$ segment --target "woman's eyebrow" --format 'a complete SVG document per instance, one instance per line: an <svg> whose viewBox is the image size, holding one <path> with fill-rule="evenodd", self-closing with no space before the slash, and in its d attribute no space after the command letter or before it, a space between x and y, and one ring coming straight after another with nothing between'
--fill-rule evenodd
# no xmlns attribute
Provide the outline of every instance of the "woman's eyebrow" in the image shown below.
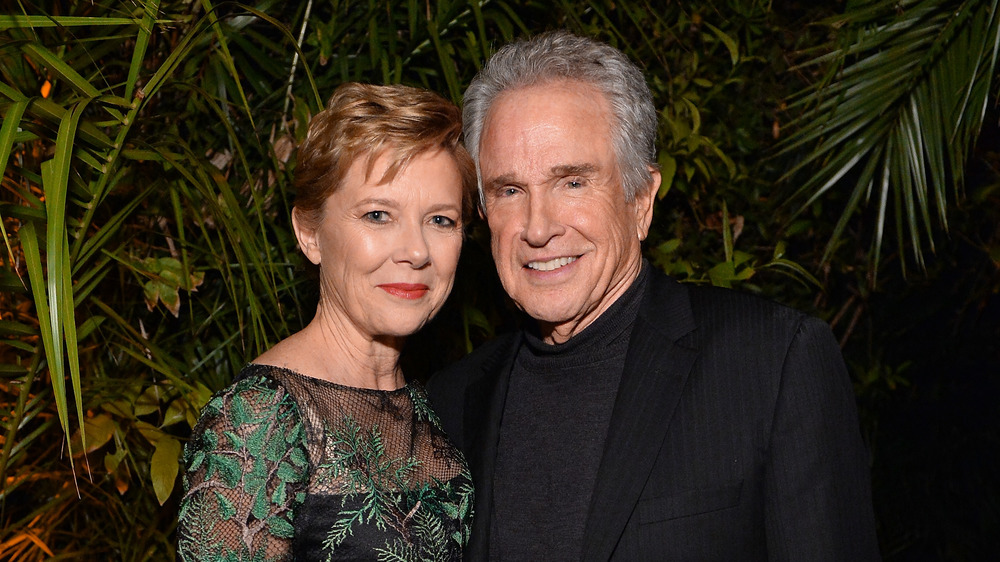
<svg viewBox="0 0 1000 562"><path fill-rule="evenodd" d="M356 202L355 205L358 206L364 206L371 205L389 207L393 207L397 205L397 202L391 199L380 198L374 197L369 197Z"/></svg>

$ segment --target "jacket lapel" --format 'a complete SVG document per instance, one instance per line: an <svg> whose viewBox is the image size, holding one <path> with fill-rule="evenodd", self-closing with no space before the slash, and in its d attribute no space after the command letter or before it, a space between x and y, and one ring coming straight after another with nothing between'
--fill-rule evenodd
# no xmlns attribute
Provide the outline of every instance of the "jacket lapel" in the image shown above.
<svg viewBox="0 0 1000 562"><path fill-rule="evenodd" d="M476 486L472 535L465 551L465 560L487 560L489 555L489 539L493 501L493 477L499 438L499 430L509 383L510 375L522 335L518 332L513 335L482 363L481 377L468 385L464 413L465 442L470 469Z"/></svg>
<svg viewBox="0 0 1000 562"><path fill-rule="evenodd" d="M671 279L654 272L632 332L619 391L616 399L585 527L583 561L605 561L609 559L634 509L663 442L672 416L698 352L682 343L684 335L690 333L695 327L687 290Z"/></svg>

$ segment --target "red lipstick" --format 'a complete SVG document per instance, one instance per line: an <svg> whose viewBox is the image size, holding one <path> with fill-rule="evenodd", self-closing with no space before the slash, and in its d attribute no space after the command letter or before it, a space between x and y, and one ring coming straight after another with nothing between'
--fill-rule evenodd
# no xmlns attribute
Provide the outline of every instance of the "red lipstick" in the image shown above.
<svg viewBox="0 0 1000 562"><path fill-rule="evenodd" d="M378 285L378 287L390 294L404 299L413 300L421 298L429 291L429 286L422 284L396 283Z"/></svg>

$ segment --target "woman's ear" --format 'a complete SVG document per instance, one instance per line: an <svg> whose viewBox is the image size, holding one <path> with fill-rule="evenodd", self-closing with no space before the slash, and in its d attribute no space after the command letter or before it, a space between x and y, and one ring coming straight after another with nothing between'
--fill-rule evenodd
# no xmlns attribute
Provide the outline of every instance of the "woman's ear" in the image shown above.
<svg viewBox="0 0 1000 562"><path fill-rule="evenodd" d="M309 220L305 217L307 213L297 207L293 207L291 215L293 229L301 251L314 265L319 265L321 260L321 254L318 241L317 227L313 223L314 221Z"/></svg>

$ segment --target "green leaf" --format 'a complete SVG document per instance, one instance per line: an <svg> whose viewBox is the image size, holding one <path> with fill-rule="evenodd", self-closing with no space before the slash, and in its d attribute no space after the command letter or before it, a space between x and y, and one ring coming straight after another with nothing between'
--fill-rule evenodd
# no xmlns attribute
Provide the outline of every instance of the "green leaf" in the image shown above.
<svg viewBox="0 0 1000 562"><path fill-rule="evenodd" d="M138 76L143 64L151 35L160 4L160 0L145 0L141 2L143 10L143 19L139 25L132 54L126 85L125 98L132 98L136 89Z"/></svg>
<svg viewBox="0 0 1000 562"><path fill-rule="evenodd" d="M0 378L9 378L22 376L28 372L27 368L23 366L14 364L0 363Z"/></svg>
<svg viewBox="0 0 1000 562"><path fill-rule="evenodd" d="M739 50L737 42L721 30L718 28L707 22L703 22L703 24L710 29L713 33L726 47L729 52L731 61L734 66L739 62Z"/></svg>
<svg viewBox="0 0 1000 562"><path fill-rule="evenodd" d="M227 39L219 22L215 13L215 9L212 5L211 0L201 0L201 3L206 13L206 16L215 32L219 47L223 55L219 58L229 72L239 94L246 112L246 116L249 120L251 128L254 128L252 112L242 85L240 73L236 69L234 61L229 49Z"/></svg>
<svg viewBox="0 0 1000 562"><path fill-rule="evenodd" d="M104 458L104 464L105 468L108 473L114 473L126 456L128 452L124 449L107 453Z"/></svg>
<svg viewBox="0 0 1000 562"><path fill-rule="evenodd" d="M991 90L995 90L997 61L1000 56L1000 0L953 2L932 0L899 4L895 2L849 3L845 13L825 22L839 33L828 53L806 64L831 68L824 79L797 95L791 106L804 109L789 128L795 131L781 142L779 155L809 149L784 179L788 182L801 171L807 175L792 199L814 201L832 191L844 190L846 203L830 237L823 260L827 261L849 223L863 214L875 217L868 257L875 273L882 253L883 233L895 231L900 266L905 275L907 246L917 267L923 267L923 252L934 251L935 229L948 230L948 198L960 195L967 161L979 132ZM873 213L861 213L869 205L876 205ZM870 285L878 279L872 274Z"/></svg>
<svg viewBox="0 0 1000 562"><path fill-rule="evenodd" d="M308 463L308 458L305 453L301 448L296 447L291 449L289 458L292 463L300 468L305 467Z"/></svg>
<svg viewBox="0 0 1000 562"><path fill-rule="evenodd" d="M245 448L245 443L243 439L236 433L232 431L224 431L224 434L227 439L228 447L234 450L239 450Z"/></svg>
<svg viewBox="0 0 1000 562"><path fill-rule="evenodd" d="M13 103L7 106L3 121L0 125L0 177L6 177L6 167L8 163L16 134L21 123L21 118L28 104L28 100L21 95L21 99L15 99ZM0 234L4 239L10 261L7 263L15 263L15 260L10 238L5 227L2 213L0 213Z"/></svg>
<svg viewBox="0 0 1000 562"><path fill-rule="evenodd" d="M287 498L287 492L285 484L280 484L276 486L274 491L271 496L270 500L272 504L279 505L283 505Z"/></svg>
<svg viewBox="0 0 1000 562"><path fill-rule="evenodd" d="M735 277L735 269L732 263L727 261L728 262L721 262L712 267L708 272L709 277L713 285L716 286L730 288Z"/></svg>
<svg viewBox="0 0 1000 562"><path fill-rule="evenodd" d="M237 512L235 507L231 500L223 494L219 492L215 492L216 499L219 507L218 511L222 520L228 520L235 516Z"/></svg>
<svg viewBox="0 0 1000 562"><path fill-rule="evenodd" d="M134 424L134 426L149 443L156 447L161 439L168 436L167 434L155 426L146 422L138 420Z"/></svg>
<svg viewBox="0 0 1000 562"><path fill-rule="evenodd" d="M162 423L160 425L161 428L175 424L185 420L186 418L187 403L182 399L176 399L171 401L164 416Z"/></svg>
<svg viewBox="0 0 1000 562"><path fill-rule="evenodd" d="M254 501L250 512L258 519L265 519L270 511L271 504L270 502L270 498L264 485L255 486L256 492L254 495Z"/></svg>
<svg viewBox="0 0 1000 562"><path fill-rule="evenodd" d="M141 416L150 414L159 411L163 397L164 390L158 385L155 384L148 387L135 401L133 412L134 416Z"/></svg>
<svg viewBox="0 0 1000 562"><path fill-rule="evenodd" d="M55 54L45 47L37 43L29 43L24 45L22 49L26 55L45 66L52 72L63 79L82 95L88 98L96 98L101 94L95 87Z"/></svg>
<svg viewBox="0 0 1000 562"><path fill-rule="evenodd" d="M157 441L150 463L150 472L153 488L160 505L164 504L170 496L174 487L179 469L179 460L181 452L181 445L178 440L170 436L165 436Z"/></svg>
<svg viewBox="0 0 1000 562"><path fill-rule="evenodd" d="M660 168L661 180L657 196L659 199L663 199L667 194L673 185L674 179L677 169L677 162L675 158L665 151L661 151L659 156L658 163Z"/></svg>
<svg viewBox="0 0 1000 562"><path fill-rule="evenodd" d="M268 517L268 528L271 534L279 538L290 539L294 537L294 528L292 524L284 518L279 516Z"/></svg>
<svg viewBox="0 0 1000 562"><path fill-rule="evenodd" d="M114 434L116 427L115 423L110 415L104 413L85 419L82 428L75 433L72 440L74 449L78 452L91 453L108 443ZM86 447L83 446L85 441Z"/></svg>
<svg viewBox="0 0 1000 562"><path fill-rule="evenodd" d="M219 472L221 477L228 487L235 487L239 482L242 475L242 471L239 462L235 459L224 455L216 454L209 454L209 462L212 467Z"/></svg>
<svg viewBox="0 0 1000 562"><path fill-rule="evenodd" d="M7 336L29 336L38 335L38 330L35 328L19 322L6 320L0 320L0 335Z"/></svg>
<svg viewBox="0 0 1000 562"><path fill-rule="evenodd" d="M19 15L0 15L0 30L6 30L16 28L74 27L85 27L90 28L104 26L117 26L133 24L135 20L129 18L100 16L102 17L80 16Z"/></svg>
<svg viewBox="0 0 1000 562"><path fill-rule="evenodd" d="M187 469L190 473L196 472L206 458L206 455L203 451L199 450L193 453L190 458Z"/></svg>
<svg viewBox="0 0 1000 562"><path fill-rule="evenodd" d="M303 477L303 472L302 468L296 468L285 462L281 462L278 466L276 473L282 482L299 482Z"/></svg>

